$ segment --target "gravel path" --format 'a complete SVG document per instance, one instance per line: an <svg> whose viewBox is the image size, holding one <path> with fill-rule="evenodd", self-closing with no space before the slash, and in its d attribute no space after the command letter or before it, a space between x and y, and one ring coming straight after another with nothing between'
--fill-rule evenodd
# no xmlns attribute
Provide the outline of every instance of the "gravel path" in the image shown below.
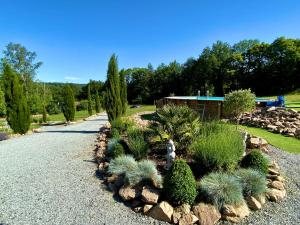
<svg viewBox="0 0 300 225"><path fill-rule="evenodd" d="M159 224L159 222L147 217L135 213L121 203L116 202L112 197L111 193L105 190L99 179L95 177L96 164L93 161L95 140L100 126L107 122L107 118L104 114L97 117L91 118L84 122L73 125L49 127L43 128L43 133L23 136L0 142L0 169L1 173L0 182L0 224L15 224L20 225L49 224L53 225L60 224L66 225L71 224L81 225L96 224L134 224L138 225L145 224Z"/></svg>

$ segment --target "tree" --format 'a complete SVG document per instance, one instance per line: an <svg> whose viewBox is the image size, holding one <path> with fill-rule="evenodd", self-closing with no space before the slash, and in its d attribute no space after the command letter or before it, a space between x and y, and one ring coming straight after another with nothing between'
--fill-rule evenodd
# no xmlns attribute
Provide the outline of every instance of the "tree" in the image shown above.
<svg viewBox="0 0 300 225"><path fill-rule="evenodd" d="M120 95L122 107L122 115L125 115L127 107L127 86L125 77L125 73L124 70L121 70L120 73Z"/></svg>
<svg viewBox="0 0 300 225"><path fill-rule="evenodd" d="M20 82L19 77L15 71L7 64L4 65L3 74L5 97L6 109L7 121L11 128L15 133L25 134L29 130L30 126L30 110L27 103L27 99L25 98L22 85Z"/></svg>
<svg viewBox="0 0 300 225"><path fill-rule="evenodd" d="M88 112L90 116L91 116L93 112L92 111L92 104L91 91L90 84L88 84L87 92L88 104Z"/></svg>
<svg viewBox="0 0 300 225"><path fill-rule="evenodd" d="M67 122L72 121L74 120L75 114L75 99L73 91L70 85L68 84L66 85L65 86L63 96L62 110L65 118Z"/></svg>
<svg viewBox="0 0 300 225"><path fill-rule="evenodd" d="M4 116L6 113L6 108L5 104L4 91L3 93L2 89L0 84L0 117Z"/></svg>
<svg viewBox="0 0 300 225"><path fill-rule="evenodd" d="M122 105L120 95L120 81L119 77L118 68L117 57L113 54L110 59L108 64L107 79L106 83L107 87L105 99L105 105L106 111L108 115L108 118L110 122L118 118L122 115Z"/></svg>
<svg viewBox="0 0 300 225"><path fill-rule="evenodd" d="M96 113L100 113L101 109L100 99L99 95L98 90L96 90L95 99L95 107Z"/></svg>
<svg viewBox="0 0 300 225"><path fill-rule="evenodd" d="M241 114L245 112L252 112L255 108L255 94L252 93L250 89L246 89L248 90L239 90L231 92L230 93L225 95L224 102L224 106L225 112L229 114L235 118L238 124Z"/></svg>

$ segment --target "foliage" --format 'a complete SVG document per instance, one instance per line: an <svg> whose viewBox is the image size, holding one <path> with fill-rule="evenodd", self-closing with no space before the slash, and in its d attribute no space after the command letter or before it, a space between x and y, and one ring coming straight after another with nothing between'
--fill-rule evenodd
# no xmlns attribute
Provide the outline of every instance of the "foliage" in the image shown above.
<svg viewBox="0 0 300 225"><path fill-rule="evenodd" d="M204 173L212 171L217 171L221 170L230 171L234 170L238 165L238 163L242 156L244 150L243 146L242 137L240 133L230 125L213 122L211 123L205 123L201 131L201 135L191 144L190 149L191 153L193 154L198 168Z"/></svg>
<svg viewBox="0 0 300 225"><path fill-rule="evenodd" d="M75 100L73 91L70 85L67 84L65 87L64 91L63 100L62 110L66 121L73 121L75 116Z"/></svg>
<svg viewBox="0 0 300 225"><path fill-rule="evenodd" d="M190 143L193 137L196 136L200 126L199 117L194 111L187 106L164 105L164 107L158 110L155 119L157 123L152 123L151 127L162 139L166 136L174 141L176 147L180 149L186 148Z"/></svg>
<svg viewBox="0 0 300 225"><path fill-rule="evenodd" d="M98 91L96 89L95 100L95 109L96 113L100 113L101 109L100 99Z"/></svg>
<svg viewBox="0 0 300 225"><path fill-rule="evenodd" d="M255 170L251 169L241 169L237 171L234 174L238 179L242 186L243 191L243 195L246 197L251 196L256 196L262 194L266 192L266 185L267 183L265 175Z"/></svg>
<svg viewBox="0 0 300 225"><path fill-rule="evenodd" d="M196 184L196 182L192 172L190 168L184 160L180 159L174 161L170 169L167 173L164 179L163 188L164 193L166 197L172 204L179 205L184 203L193 204L197 195Z"/></svg>
<svg viewBox="0 0 300 225"><path fill-rule="evenodd" d="M243 200L242 189L241 185L236 177L225 173L216 172L218 173L212 173L202 178L199 185L199 193L205 197L207 201L213 204L220 210L224 204L228 204L233 205L242 203Z"/></svg>
<svg viewBox="0 0 300 225"><path fill-rule="evenodd" d="M54 101L50 101L48 105L46 107L47 112L51 115L56 114L58 114L62 112L61 109L61 107Z"/></svg>
<svg viewBox="0 0 300 225"><path fill-rule="evenodd" d="M120 134L118 129L114 128L112 128L111 131L111 137L114 138L120 138Z"/></svg>
<svg viewBox="0 0 300 225"><path fill-rule="evenodd" d="M47 113L45 105L43 107L42 120L45 124L47 121Z"/></svg>
<svg viewBox="0 0 300 225"><path fill-rule="evenodd" d="M4 91L3 93L2 89L0 84L0 117L3 117L6 113L6 109L5 102Z"/></svg>
<svg viewBox="0 0 300 225"><path fill-rule="evenodd" d="M120 96L120 84L118 68L117 57L113 54L110 59L108 66L107 77L107 83L106 81L107 87L105 99L105 105L106 111L108 115L108 118L110 122L120 117L122 113L122 104Z"/></svg>
<svg viewBox="0 0 300 225"><path fill-rule="evenodd" d="M129 155L121 155L112 160L111 160L108 171L112 174L123 175L125 175L126 180L128 181L130 185L135 185L141 182L145 182L149 181L160 186L161 186L161 181L162 179L159 173L156 168L155 163L149 160L145 160L138 162L131 156Z"/></svg>
<svg viewBox="0 0 300 225"><path fill-rule="evenodd" d="M88 100L82 100L78 103L77 103L76 107L76 111L83 111L88 110Z"/></svg>
<svg viewBox="0 0 300 225"><path fill-rule="evenodd" d="M111 153L110 155L112 158L116 158L117 157L125 154L125 151L122 144L118 143L114 146L114 148Z"/></svg>
<svg viewBox="0 0 300 225"><path fill-rule="evenodd" d="M235 118L238 119L241 115L242 113L247 112L251 112L256 109L255 108L255 103L256 95L252 93L250 89L246 89L248 90L241 90L233 91L228 94L225 95L224 102L224 108L227 113L231 115Z"/></svg>
<svg viewBox="0 0 300 225"><path fill-rule="evenodd" d="M129 129L134 126L134 122L132 120L125 118L118 118L112 121L111 122L111 127L116 129L120 132L118 133L123 133Z"/></svg>
<svg viewBox="0 0 300 225"><path fill-rule="evenodd" d="M90 116L91 116L93 112L92 111L92 103L91 94L90 85L88 85L87 93L88 101L88 112Z"/></svg>
<svg viewBox="0 0 300 225"><path fill-rule="evenodd" d="M7 121L12 130L16 133L25 134L29 130L30 126L30 110L27 103L27 100L24 94L22 85L20 83L19 78L16 72L12 70L8 64L4 64L3 74L5 97L6 107Z"/></svg>
<svg viewBox="0 0 300 225"><path fill-rule="evenodd" d="M268 170L268 166L269 162L267 158L259 151L261 150L253 150L245 156L242 160L241 163L241 167L246 168L251 168L259 171L264 174L267 174Z"/></svg>
<svg viewBox="0 0 300 225"><path fill-rule="evenodd" d="M146 157L148 152L148 144L145 140L144 135L144 131L138 128L133 127L127 130L127 139L128 137L127 143L130 151L136 159L141 159Z"/></svg>
<svg viewBox="0 0 300 225"><path fill-rule="evenodd" d="M125 77L125 73L124 70L121 70L120 73L120 95L121 101L122 115L125 115L127 108L127 86Z"/></svg>

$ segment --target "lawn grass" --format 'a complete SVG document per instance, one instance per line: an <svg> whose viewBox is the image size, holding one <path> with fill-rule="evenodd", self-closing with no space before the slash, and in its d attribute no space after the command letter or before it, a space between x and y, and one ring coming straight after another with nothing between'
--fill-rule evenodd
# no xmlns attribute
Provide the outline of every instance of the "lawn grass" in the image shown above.
<svg viewBox="0 0 300 225"><path fill-rule="evenodd" d="M286 107L289 108L296 109L294 110L300 111L300 92L298 91L297 91L284 95L286 102ZM273 99L277 99L277 96L265 96L261 98Z"/></svg>
<svg viewBox="0 0 300 225"><path fill-rule="evenodd" d="M58 113L60 114L49 115L48 117L48 121L51 122L55 121L64 122L66 121L64 117L63 113ZM76 111L75 114L75 121L83 119L89 117L88 111ZM97 112L93 111L93 115L94 114Z"/></svg>
<svg viewBox="0 0 300 225"><path fill-rule="evenodd" d="M250 133L250 134L263 138L268 141L268 143L276 147L288 152L293 153L300 153L300 140L293 137L288 137L281 135L283 134L278 134L272 133L266 130L259 128L244 126L240 125L240 128L244 129Z"/></svg>
<svg viewBox="0 0 300 225"><path fill-rule="evenodd" d="M130 116L137 113L147 111L154 111L156 110L156 106L154 105L142 105L138 108L130 108L130 106L128 106L125 116Z"/></svg>

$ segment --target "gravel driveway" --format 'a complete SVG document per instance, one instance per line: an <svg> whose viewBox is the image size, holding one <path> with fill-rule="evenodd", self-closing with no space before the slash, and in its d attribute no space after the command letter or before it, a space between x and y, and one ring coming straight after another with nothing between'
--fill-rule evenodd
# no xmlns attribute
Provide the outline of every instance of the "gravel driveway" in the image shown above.
<svg viewBox="0 0 300 225"><path fill-rule="evenodd" d="M112 197L111 193L107 192L101 184L99 179L95 177L96 164L93 162L94 148L97 133L102 125L107 122L107 118L104 114L100 116L91 118L84 122L73 125L66 126L44 127L42 133L23 136L0 142L0 224L18 224L34 225L49 224L53 225L58 224L66 225L71 224L81 225L96 224L135 224L139 225L144 224L158 224L160 223L150 218L135 213L121 203L116 202Z"/></svg>

